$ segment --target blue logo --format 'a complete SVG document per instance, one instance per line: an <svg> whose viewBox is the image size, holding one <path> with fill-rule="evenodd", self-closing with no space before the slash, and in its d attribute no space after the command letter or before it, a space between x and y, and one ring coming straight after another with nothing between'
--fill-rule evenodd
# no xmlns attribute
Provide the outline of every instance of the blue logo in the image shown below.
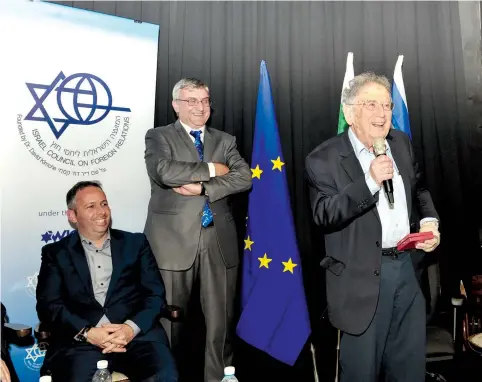
<svg viewBox="0 0 482 382"><path fill-rule="evenodd" d="M62 71L61 71L51 84L42 84L26 83L27 86L35 102L35 104L25 118L25 120L41 122L47 122L56 139L59 139L69 125L74 125L89 126L100 122L108 115L110 111L121 111L130 112L131 108L119 107L113 106L112 94L106 83L100 77L87 73L81 73L73 74L66 78ZM54 89L56 93L56 102L59 110L62 116L51 117L47 110L45 103L48 97Z"/></svg>
<svg viewBox="0 0 482 382"><path fill-rule="evenodd" d="M41 241L48 243L51 241L54 242L58 241L69 235L74 230L63 230L63 232L57 231L55 232L57 233L52 233L54 232L50 230L48 231L47 231L43 234L41 234Z"/></svg>
<svg viewBox="0 0 482 382"><path fill-rule="evenodd" d="M25 350L27 354L24 359L24 363L30 370L34 371L38 371L41 369L44 359L48 347L48 343L43 342L39 342L30 347Z"/></svg>

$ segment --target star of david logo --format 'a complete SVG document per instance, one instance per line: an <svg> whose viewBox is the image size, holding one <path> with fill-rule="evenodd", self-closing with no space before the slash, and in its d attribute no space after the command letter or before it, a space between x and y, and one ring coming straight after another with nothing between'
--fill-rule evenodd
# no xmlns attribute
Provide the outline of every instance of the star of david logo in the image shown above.
<svg viewBox="0 0 482 382"><path fill-rule="evenodd" d="M27 276L27 283L25 286L25 290L30 297L36 298L36 290L38 282L38 272L36 272L31 276Z"/></svg>
<svg viewBox="0 0 482 382"><path fill-rule="evenodd" d="M87 73L77 73L66 77L62 70L50 84L25 83L34 100L35 104L25 117L25 120L40 122L46 122L49 126L56 139L59 139L69 125L91 125L101 122L112 110L130 112L131 108L120 107L116 107L112 105L113 100L111 91L105 82L97 76ZM58 110L47 110L44 103L54 90L56 99ZM52 118L51 115L57 115Z"/></svg>
<svg viewBox="0 0 482 382"><path fill-rule="evenodd" d="M36 272L31 276L27 276L28 283L26 287L28 288L30 287L36 289L38 280L38 276L39 274L40 273Z"/></svg>
<svg viewBox="0 0 482 382"><path fill-rule="evenodd" d="M39 344L35 344L30 348L26 348L27 355L24 360L32 360L33 362L37 362L37 359L40 358L44 357L46 352L46 347L47 347L45 343L41 343Z"/></svg>
<svg viewBox="0 0 482 382"><path fill-rule="evenodd" d="M43 241L46 243L48 243L51 239L52 241L52 231L47 231L43 234L41 234L42 239L40 240Z"/></svg>

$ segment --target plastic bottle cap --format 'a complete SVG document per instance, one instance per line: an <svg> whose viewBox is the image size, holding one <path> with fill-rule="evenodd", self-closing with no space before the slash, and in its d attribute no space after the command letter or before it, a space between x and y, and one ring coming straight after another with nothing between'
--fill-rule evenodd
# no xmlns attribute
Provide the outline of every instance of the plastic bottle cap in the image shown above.
<svg viewBox="0 0 482 382"><path fill-rule="evenodd" d="M235 367L231 366L229 366L224 368L224 374L227 376L236 374L235 373Z"/></svg>
<svg viewBox="0 0 482 382"><path fill-rule="evenodd" d="M97 362L97 369L106 369L108 366L108 361L106 360L101 360Z"/></svg>
<svg viewBox="0 0 482 382"><path fill-rule="evenodd" d="M39 382L52 382L52 377L50 376L42 376L41 378L40 376Z"/></svg>

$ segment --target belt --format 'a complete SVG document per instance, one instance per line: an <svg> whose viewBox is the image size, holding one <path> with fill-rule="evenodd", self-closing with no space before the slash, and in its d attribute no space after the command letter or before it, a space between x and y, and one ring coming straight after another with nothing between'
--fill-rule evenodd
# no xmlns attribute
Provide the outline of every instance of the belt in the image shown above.
<svg viewBox="0 0 482 382"><path fill-rule="evenodd" d="M402 252L396 249L398 248L394 247L391 247L389 248L383 248L382 251L382 256L389 256L393 258L393 259L397 259L398 257Z"/></svg>

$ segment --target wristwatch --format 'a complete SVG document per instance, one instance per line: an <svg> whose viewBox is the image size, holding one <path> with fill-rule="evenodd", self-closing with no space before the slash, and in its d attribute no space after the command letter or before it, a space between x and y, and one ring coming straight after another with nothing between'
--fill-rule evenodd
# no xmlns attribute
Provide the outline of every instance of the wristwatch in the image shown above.
<svg viewBox="0 0 482 382"><path fill-rule="evenodd" d="M77 334L74 336L74 340L78 341L79 342L87 342L87 332L94 326L90 325L87 325Z"/></svg>

